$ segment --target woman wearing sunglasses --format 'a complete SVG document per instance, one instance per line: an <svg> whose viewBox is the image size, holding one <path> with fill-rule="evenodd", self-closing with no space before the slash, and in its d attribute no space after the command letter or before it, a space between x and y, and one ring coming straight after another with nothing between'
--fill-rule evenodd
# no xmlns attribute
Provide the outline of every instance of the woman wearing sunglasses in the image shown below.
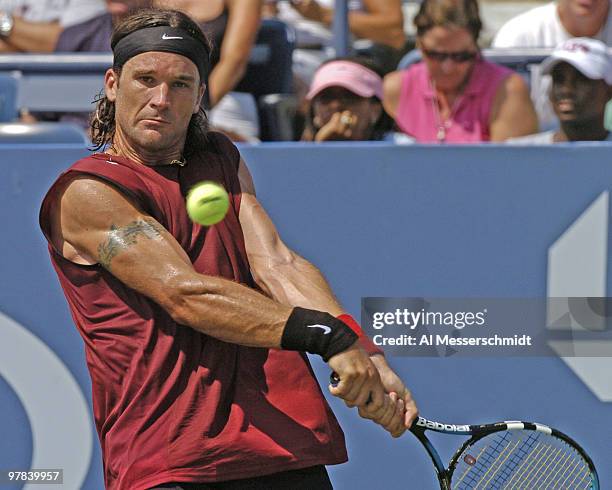
<svg viewBox="0 0 612 490"><path fill-rule="evenodd" d="M502 141L512 137L530 134L537 129L537 117L525 82L520 75L504 67L485 61L481 56L477 43L482 25L476 0L424 0L414 21L417 29L417 46L421 51L424 60L404 70L392 72L384 78L384 108L395 120L398 127L419 142L464 143L487 141Z"/></svg>

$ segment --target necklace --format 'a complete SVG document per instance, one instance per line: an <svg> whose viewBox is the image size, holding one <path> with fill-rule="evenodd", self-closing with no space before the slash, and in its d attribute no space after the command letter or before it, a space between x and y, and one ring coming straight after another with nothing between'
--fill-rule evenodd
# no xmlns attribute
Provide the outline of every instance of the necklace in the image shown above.
<svg viewBox="0 0 612 490"><path fill-rule="evenodd" d="M436 138L440 144L441 143L445 142L448 130L452 127L453 121L453 117L460 102L461 102L463 94L459 95L455 100L452 105L448 118L443 121L441 116L438 97L436 90L435 82L431 81L433 95L432 104L434 113L436 128Z"/></svg>
<svg viewBox="0 0 612 490"><path fill-rule="evenodd" d="M156 166L160 167L167 166L176 165L180 167L185 167L187 163L187 159L185 158L181 158L183 159L176 159L172 160L169 164L153 165L150 166ZM113 155L108 153L104 153L104 154L107 158L107 163L118 165L118 163L117 162L112 160Z"/></svg>

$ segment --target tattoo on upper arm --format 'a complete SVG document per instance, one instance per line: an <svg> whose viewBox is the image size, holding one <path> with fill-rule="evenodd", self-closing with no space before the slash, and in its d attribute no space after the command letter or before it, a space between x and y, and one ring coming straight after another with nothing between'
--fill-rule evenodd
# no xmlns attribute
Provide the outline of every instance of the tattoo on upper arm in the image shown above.
<svg viewBox="0 0 612 490"><path fill-rule="evenodd" d="M139 237L151 240L155 240L161 238L163 228L156 221L151 218L139 219L121 227L117 227L113 224L110 229L107 240L98 246L98 262L105 268L110 270L111 261L119 252L128 248L136 243Z"/></svg>

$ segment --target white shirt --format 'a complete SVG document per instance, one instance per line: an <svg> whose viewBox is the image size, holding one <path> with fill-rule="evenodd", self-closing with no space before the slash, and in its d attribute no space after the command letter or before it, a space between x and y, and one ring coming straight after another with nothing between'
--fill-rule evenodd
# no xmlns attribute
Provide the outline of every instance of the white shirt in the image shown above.
<svg viewBox="0 0 612 490"><path fill-rule="evenodd" d="M556 2L552 2L547 4L533 8L511 19L502 26L493 40L492 47L496 48L517 47L554 47L574 36L567 32L561 23L558 13ZM607 46L612 46L612 6L608 13L608 19L600 31L594 38L603 41Z"/></svg>
<svg viewBox="0 0 612 490"><path fill-rule="evenodd" d="M104 0L0 0L0 10L6 11L19 16L25 20L31 22L50 22L59 21L63 27L67 27L84 22L96 16L106 12L106 4Z"/></svg>
<svg viewBox="0 0 612 490"><path fill-rule="evenodd" d="M553 2L533 8L511 19L500 28L491 45L495 48L526 47L547 47L552 48L573 37L562 25L559 17L556 2ZM550 104L548 95L552 84L550 76L541 76L536 68L531 75L531 97L538 115L541 128L549 129L557 126L557 120ZM608 12L608 19L600 31L594 38L603 41L607 46L612 46L612 5Z"/></svg>
<svg viewBox="0 0 612 490"><path fill-rule="evenodd" d="M554 144L554 138L555 130L551 130L544 132L518 137L508 139L505 143L513 145L539 145Z"/></svg>
<svg viewBox="0 0 612 490"><path fill-rule="evenodd" d="M540 145L555 144L554 137L556 131L552 130L535 134L519 137L507 139L506 143L514 145ZM607 138L601 141L612 142L612 132L609 132Z"/></svg>

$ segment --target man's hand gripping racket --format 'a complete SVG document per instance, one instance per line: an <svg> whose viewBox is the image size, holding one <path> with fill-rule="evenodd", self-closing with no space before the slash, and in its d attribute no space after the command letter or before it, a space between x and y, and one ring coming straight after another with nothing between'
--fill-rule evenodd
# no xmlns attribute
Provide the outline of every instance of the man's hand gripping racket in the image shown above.
<svg viewBox="0 0 612 490"><path fill-rule="evenodd" d="M592 460L574 440L560 431L541 424L529 422L509 421L480 425L458 425L441 423L418 417L410 429L426 450L432 461L442 490L589 490L599 490L598 476ZM471 436L456 451L446 468L438 453L426 436L427 430L452 435ZM333 372L329 381L334 387L340 380Z"/></svg>

